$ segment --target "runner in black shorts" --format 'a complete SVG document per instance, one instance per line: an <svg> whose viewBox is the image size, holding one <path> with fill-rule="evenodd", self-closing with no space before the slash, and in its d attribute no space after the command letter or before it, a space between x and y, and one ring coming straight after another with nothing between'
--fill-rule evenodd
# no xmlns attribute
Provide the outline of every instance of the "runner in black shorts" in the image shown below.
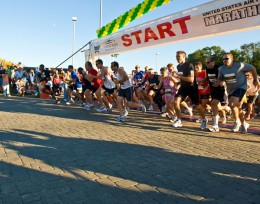
<svg viewBox="0 0 260 204"><path fill-rule="evenodd" d="M205 113L202 112L204 111L200 111L201 109L201 105L199 104L199 100L198 89L194 74L194 68L192 64L188 62L186 62L186 53L183 51L178 51L176 54L176 58L179 64L177 66L178 73L174 72L173 76L180 79L180 81L181 85L179 90L175 97L174 104L174 108L178 119L177 120L173 122L172 126L175 127L182 127L181 116L181 110L180 105L182 100L183 101L188 95L191 100L193 104L195 104L199 114L201 116L202 120L201 129L205 128L207 124L207 120L205 117Z"/></svg>

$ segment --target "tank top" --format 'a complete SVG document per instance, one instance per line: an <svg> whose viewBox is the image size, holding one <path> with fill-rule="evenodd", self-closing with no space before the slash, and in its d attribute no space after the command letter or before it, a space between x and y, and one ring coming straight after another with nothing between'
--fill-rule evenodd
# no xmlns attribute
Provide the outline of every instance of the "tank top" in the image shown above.
<svg viewBox="0 0 260 204"><path fill-rule="evenodd" d="M176 93L176 90L174 82L167 77L163 82L163 85L165 89L165 94L171 94L169 95L174 94Z"/></svg>
<svg viewBox="0 0 260 204"><path fill-rule="evenodd" d="M109 89L112 89L116 87L115 83L113 81L112 76L112 72L111 68L108 68L108 74L104 76L103 80L104 78L104 86Z"/></svg>
<svg viewBox="0 0 260 204"><path fill-rule="evenodd" d="M126 81L121 85L121 89L126 89L132 87L130 79ZM122 79L122 78L119 74L119 72L117 72L116 75L118 81L121 81Z"/></svg>

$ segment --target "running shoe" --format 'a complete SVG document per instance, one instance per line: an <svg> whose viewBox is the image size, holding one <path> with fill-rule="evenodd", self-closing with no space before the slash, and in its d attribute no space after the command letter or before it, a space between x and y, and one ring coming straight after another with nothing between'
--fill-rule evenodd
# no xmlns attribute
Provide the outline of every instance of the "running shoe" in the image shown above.
<svg viewBox="0 0 260 204"><path fill-rule="evenodd" d="M100 113L101 112L107 112L107 108L103 106L102 106L99 108L95 110Z"/></svg>
<svg viewBox="0 0 260 204"><path fill-rule="evenodd" d="M144 114L146 112L146 108L144 104L141 104L141 109Z"/></svg>
<svg viewBox="0 0 260 204"><path fill-rule="evenodd" d="M234 122L234 125L232 129L233 132L238 132L240 128L241 124L240 122Z"/></svg>
<svg viewBox="0 0 260 204"><path fill-rule="evenodd" d="M112 113L112 108L107 108L107 113L110 114Z"/></svg>
<svg viewBox="0 0 260 204"><path fill-rule="evenodd" d="M149 111L153 111L153 107L154 106L150 105L147 110Z"/></svg>
<svg viewBox="0 0 260 204"><path fill-rule="evenodd" d="M68 105L69 105L75 102L74 101L72 98L71 100L65 103Z"/></svg>
<svg viewBox="0 0 260 204"><path fill-rule="evenodd" d="M84 103L85 102L81 103L80 107L85 107L87 105Z"/></svg>
<svg viewBox="0 0 260 204"><path fill-rule="evenodd" d="M115 120L119 122L125 122L126 121L124 116L118 116L118 118L117 116Z"/></svg>
<svg viewBox="0 0 260 204"><path fill-rule="evenodd" d="M212 128L209 128L209 131L212 132L219 132L219 127L217 126L212 126Z"/></svg>
<svg viewBox="0 0 260 204"><path fill-rule="evenodd" d="M203 118L205 119L202 119L200 127L200 129L204 130L204 128L205 130L208 123L208 119L207 118Z"/></svg>
<svg viewBox="0 0 260 204"><path fill-rule="evenodd" d="M85 106L87 111L88 111L93 107L95 106L92 104L88 104Z"/></svg>
<svg viewBox="0 0 260 204"><path fill-rule="evenodd" d="M182 123L181 120L177 119L179 120L177 120L174 122L173 122L172 126L176 128L178 127L182 127Z"/></svg>
<svg viewBox="0 0 260 204"><path fill-rule="evenodd" d="M244 122L244 124L242 124L241 132L243 133L247 133L247 131L250 125L248 123Z"/></svg>
<svg viewBox="0 0 260 204"><path fill-rule="evenodd" d="M126 108L123 113L123 116L126 117L127 116L129 112L128 112Z"/></svg>

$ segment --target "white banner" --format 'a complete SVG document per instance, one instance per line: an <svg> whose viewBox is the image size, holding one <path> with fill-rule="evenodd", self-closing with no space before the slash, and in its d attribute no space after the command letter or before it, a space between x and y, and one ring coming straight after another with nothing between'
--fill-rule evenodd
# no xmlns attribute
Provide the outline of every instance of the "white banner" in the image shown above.
<svg viewBox="0 0 260 204"><path fill-rule="evenodd" d="M205 4L180 12L164 17L127 29L121 31L100 39L93 40L90 46L90 51L88 55L89 58L123 52L146 48L147 47L156 46L178 42L202 38L230 33L239 32L247 30L260 28L260 0L249 0L245 1L239 0L216 0Z"/></svg>

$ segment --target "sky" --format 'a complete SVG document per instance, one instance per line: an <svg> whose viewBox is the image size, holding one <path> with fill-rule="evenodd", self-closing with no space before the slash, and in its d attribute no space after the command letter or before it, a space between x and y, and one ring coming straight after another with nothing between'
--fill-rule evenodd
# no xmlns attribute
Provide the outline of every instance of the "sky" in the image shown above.
<svg viewBox="0 0 260 204"><path fill-rule="evenodd" d="M0 42L0 57L15 63L22 62L24 66L32 67L36 67L43 63L47 67L55 67L72 54L73 46L73 24L72 17L77 16L75 38L75 51L88 42L97 38L96 30L99 28L100 20L100 0L22 0L0 0L1 9L0 16L1 33ZM185 42L124 53L121 54L115 59L109 56L103 57L104 65L110 65L111 61L115 60L129 72L138 64L143 68L147 65L154 68L156 67L156 57L158 69L170 63L177 64L175 57L176 50L184 50L188 54L207 46L219 46L228 51L235 49L239 49L242 44L260 41L260 29L257 30L249 31ZM123 29L132 27L171 14L202 4L209 2L209 0L173 0L169 4L161 6L130 23ZM102 0L102 24L105 25L133 7L142 2L142 0ZM74 67L84 67L85 57L83 52L79 52L74 58ZM72 63L71 58L61 66L66 67Z"/></svg>

